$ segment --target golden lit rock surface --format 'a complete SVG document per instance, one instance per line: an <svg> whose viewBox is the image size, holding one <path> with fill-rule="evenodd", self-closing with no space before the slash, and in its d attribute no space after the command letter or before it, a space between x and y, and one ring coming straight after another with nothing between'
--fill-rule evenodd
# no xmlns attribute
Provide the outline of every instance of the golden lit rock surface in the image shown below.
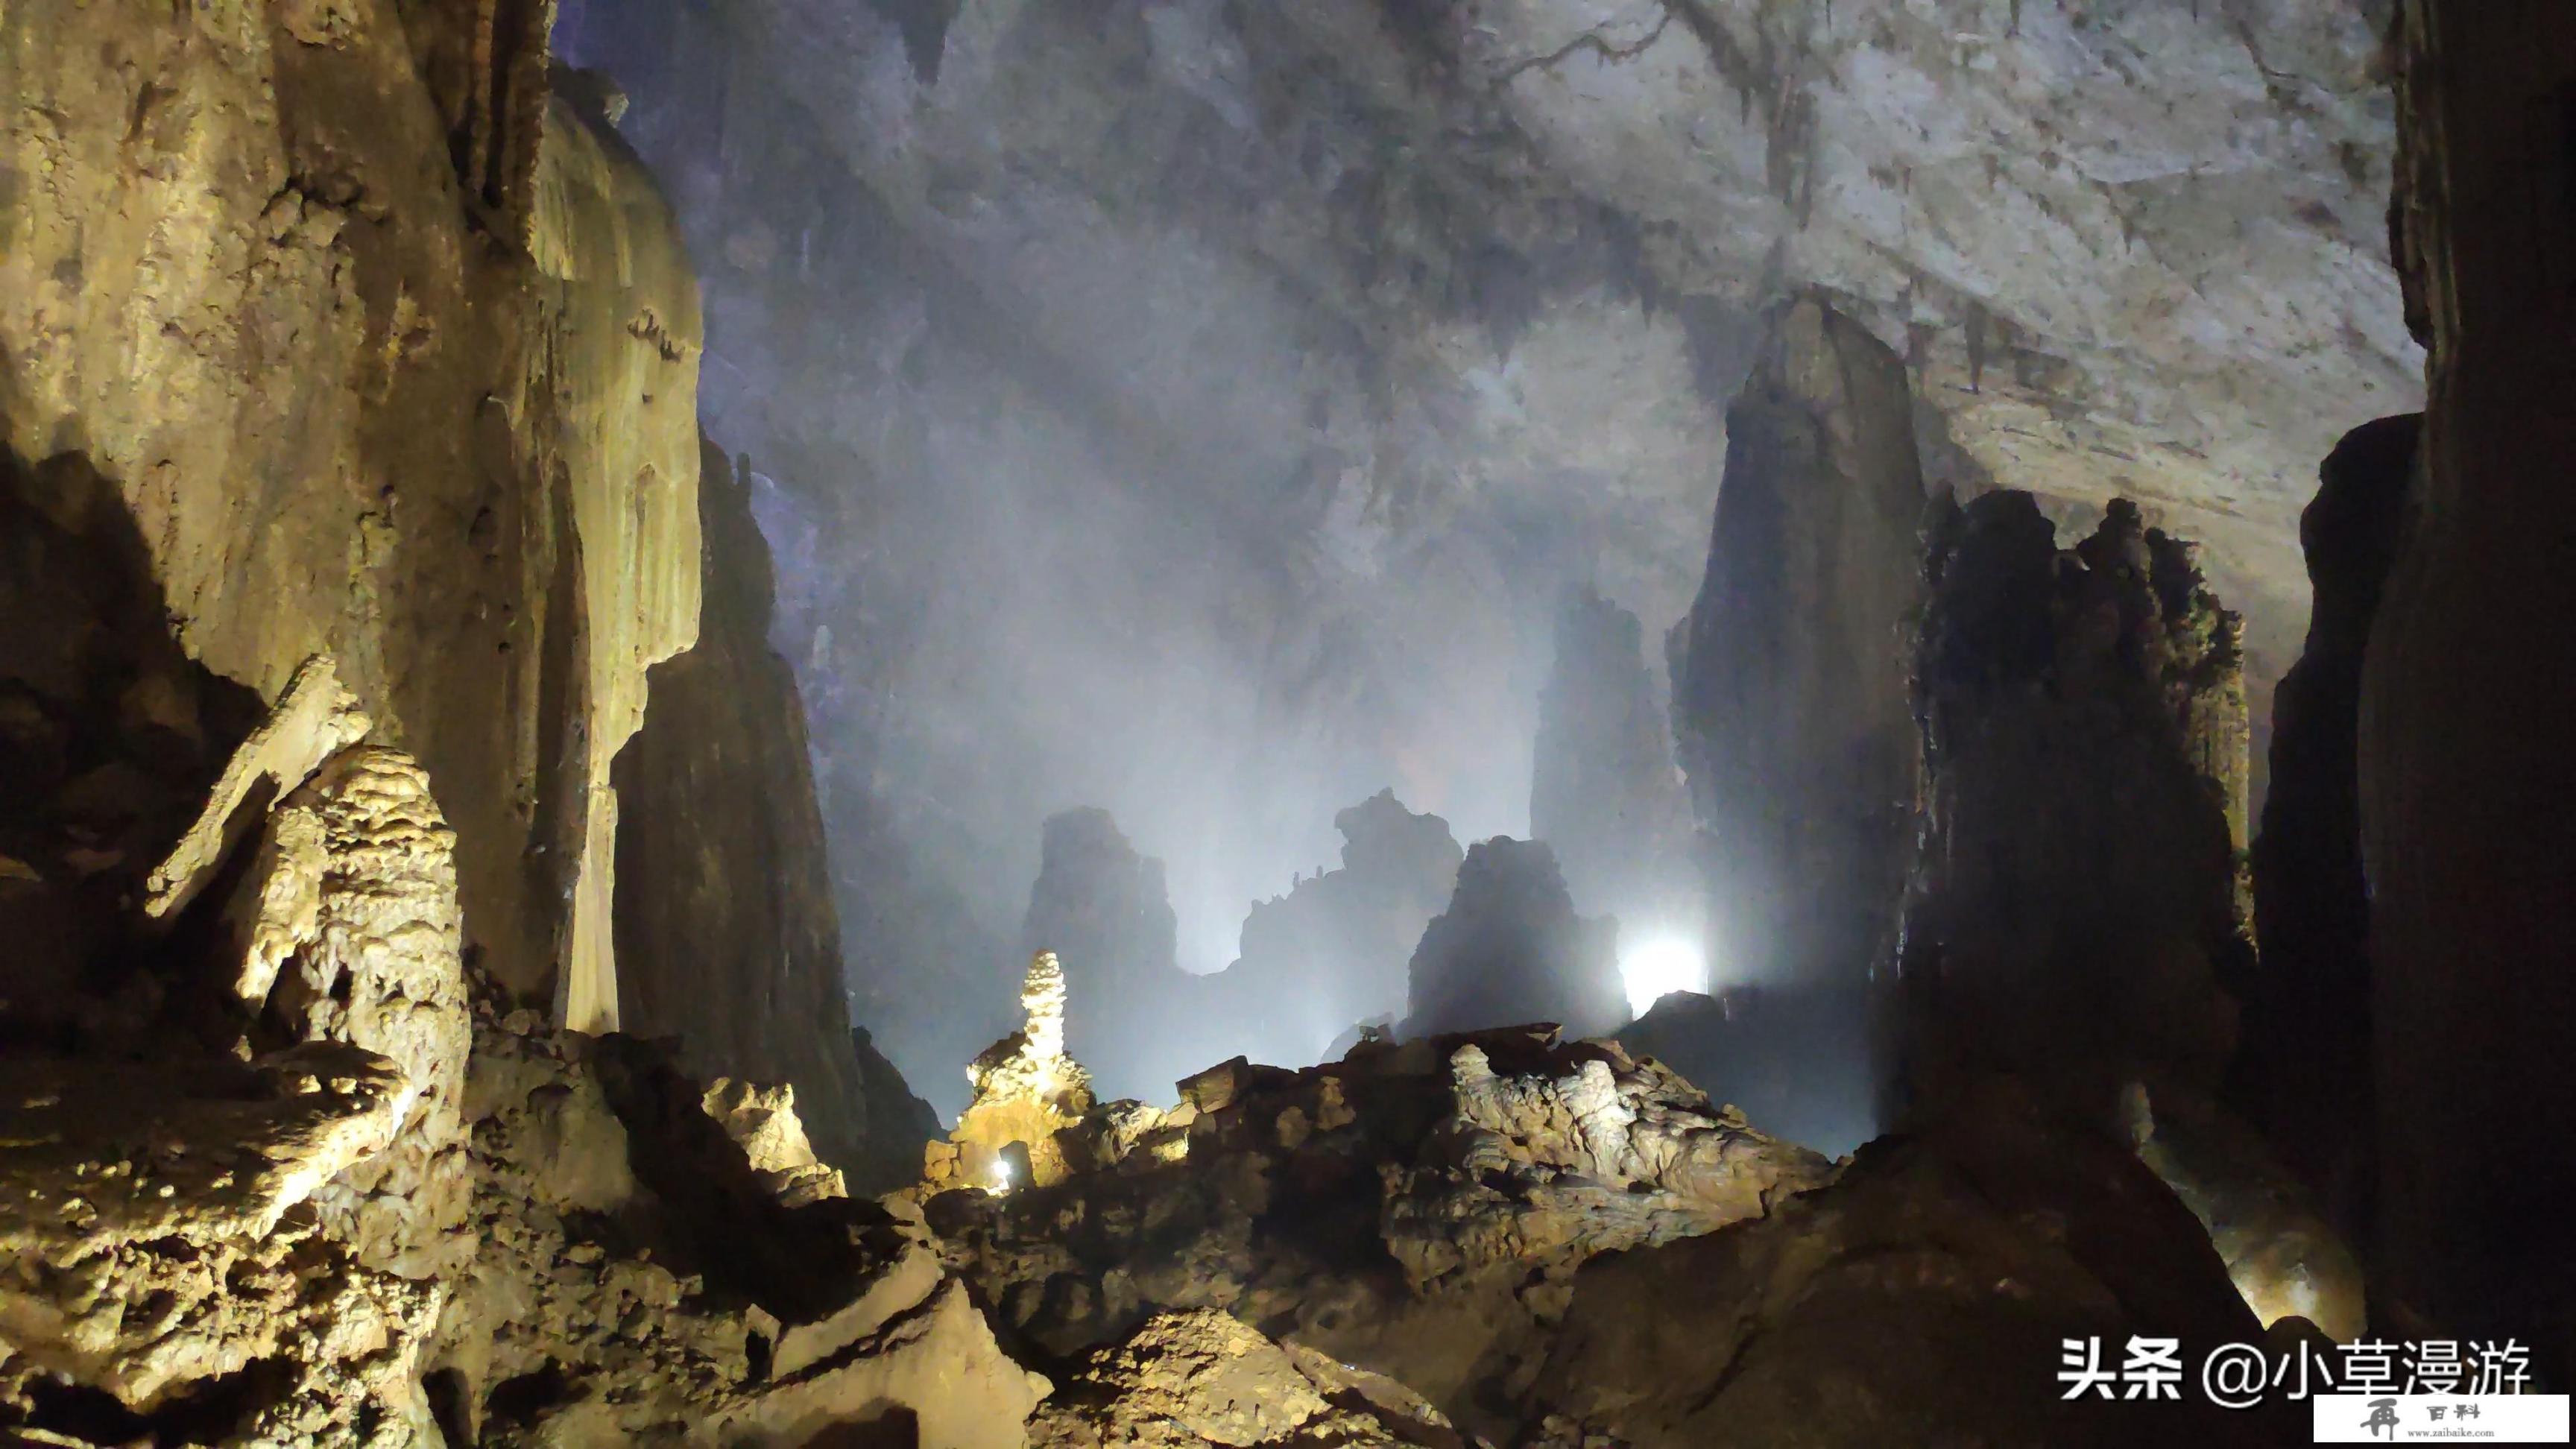
<svg viewBox="0 0 2576 1449"><path fill-rule="evenodd" d="M1193 1446L1416 1445L1438 1449L1465 1444L1433 1406L1394 1381L1347 1367L1314 1350L1273 1343L1226 1313L1202 1311L1157 1315L1120 1343L1089 1354L1078 1373L1031 1418L1028 1443L1037 1449L1189 1449Z"/></svg>
<svg viewBox="0 0 2576 1449"><path fill-rule="evenodd" d="M997 1190L1061 1182L1069 1169L1056 1135L1079 1124L1094 1105L1089 1074L1065 1052L1066 981L1054 953L1041 951L1033 957L1020 995L1026 1022L1022 1030L988 1048L967 1068L975 1097L946 1141L931 1144L926 1154L925 1181L932 1190L967 1185ZM1015 1145L1025 1151L1025 1178L1012 1157L1003 1154Z"/></svg>
<svg viewBox="0 0 2576 1449"><path fill-rule="evenodd" d="M1830 1164L1807 1150L1764 1137L1672 1075L1605 1042L1560 1043L1543 1027L1359 1046L1342 1061L1297 1071L1230 1061L1182 1082L1183 1101L1167 1110L1108 1103L1060 1134L1070 1176L1002 1194L938 1191L923 1206L950 1262L979 1290L1010 1338L1066 1359L1118 1341L1157 1314L1213 1310L1412 1387L1472 1431L1508 1438L1507 1404L1536 1370L1580 1264L1596 1253L1679 1239L1775 1211L1778 1201L1827 1179Z"/></svg>

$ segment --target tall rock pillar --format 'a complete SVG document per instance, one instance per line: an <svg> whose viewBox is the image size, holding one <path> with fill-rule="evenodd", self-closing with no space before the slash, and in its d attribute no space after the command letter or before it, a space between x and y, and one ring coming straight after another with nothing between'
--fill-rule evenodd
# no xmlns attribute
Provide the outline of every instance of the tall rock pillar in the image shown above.
<svg viewBox="0 0 2576 1449"><path fill-rule="evenodd" d="M1908 699L1910 624L1921 600L1920 526L1925 498L1903 361L1816 298L1801 298L1777 315L1767 345L1728 415L1728 450L1705 581L1691 612L1670 639L1677 743L1712 859L1713 967L1720 979L1857 980L1886 941L1903 883L1909 823L1916 805L1919 751Z"/></svg>
<svg viewBox="0 0 2576 1449"><path fill-rule="evenodd" d="M2379 1268L2388 1296L2434 1318L2444 1336L2523 1336L2564 1386L2576 1368L2576 1242L2565 1229L2566 1204L2576 1195L2576 1093L2569 1080L2576 1053L2576 686L2568 630L2576 614L2576 500L2566 473L2576 453L2576 268L2567 241L2576 217L2576 146L2567 120L2576 90L2576 9L2550 0L2408 0L2400 12L2397 238L2412 322L2430 350L2423 452L2402 549L2368 645L2358 743L2364 859L2371 890L2370 941L2380 1136Z"/></svg>

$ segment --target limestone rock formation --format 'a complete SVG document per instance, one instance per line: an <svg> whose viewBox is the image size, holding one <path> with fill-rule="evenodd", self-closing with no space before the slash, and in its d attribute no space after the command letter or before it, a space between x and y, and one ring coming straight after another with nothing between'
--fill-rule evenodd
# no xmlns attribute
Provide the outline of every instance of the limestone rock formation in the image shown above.
<svg viewBox="0 0 2576 1449"><path fill-rule="evenodd" d="M1711 416L1741 384L1763 312L1809 285L1908 362L1932 469L1962 486L1984 474L2090 515L2111 495L2155 501L2160 524L2210 545L2206 567L2248 619L2252 691L2294 655L2305 604L2292 527L2320 456L2353 421L2414 406L2422 384L2383 254L2390 111L2381 54L2388 0L2243 3L1515 3L978 5L565 0L558 43L635 96L624 128L674 186L711 296L708 401L722 434L771 464L820 555L873 565L821 571L788 653L846 682L816 715L857 782L890 781L896 834L934 901L1024 873L1032 773L992 765L1023 748L1081 778L1131 765L1139 733L1268 805L1345 799L1351 782L1313 767L1312 734L1338 728L1407 799L1484 836L1480 801L1513 800L1529 782L1520 724L1559 590L1591 578L1659 630L1682 612L1703 572L1723 442ZM1297 818L1240 890L1197 890L1180 824L1207 811L1144 770L1131 802L1085 793L1172 860L1177 901L1242 900L1318 858ZM918 1081L1006 1029L1000 1014L918 1067L890 1018L870 1017ZM973 980L987 1011L1006 1012L1015 961L1009 920ZM867 962L888 994L932 973L928 948ZM1211 659L1262 677L1260 694L1205 689ZM1079 519L1084 527L995 531L991 518Z"/></svg>
<svg viewBox="0 0 2576 1449"><path fill-rule="evenodd" d="M1833 1156L1844 1153L1876 1134L1874 1008L1866 986L1754 985L1726 987L1712 995L1676 991L1616 1033L1616 1040L1636 1057L1656 1059L1719 1101L1740 1110L1766 1131Z"/></svg>
<svg viewBox="0 0 2576 1449"><path fill-rule="evenodd" d="M2020 1093L1981 1088L1954 1115L1869 1144L1835 1182L1730 1230L1593 1261L1577 1273L1564 1325L1530 1393L1531 1444L1563 1449L1612 1443L1641 1449L1731 1442L1836 1446L1968 1442L2033 1449L2048 1445L2278 1444L2308 1433L2308 1406L2273 1399L2256 1412L2224 1410L2193 1393L2190 1367L2210 1346L2264 1340L2196 1222L2124 1146L2083 1129L2069 1131ZM2115 1373L2131 1333L2181 1340L2179 1402L2139 1406L2039 1391L2063 1362L2061 1340L2101 1337Z"/></svg>
<svg viewBox="0 0 2576 1449"><path fill-rule="evenodd" d="M1932 594L1923 628L1916 685L1929 804L1905 904L1896 1034L1903 1083L1921 1099L1983 1070L2013 1071L2047 1079L2107 1120L2125 1080L2211 1091L2236 1041L2234 998L2249 955L2238 901L2247 744L2236 622L2209 593L2186 544L2143 526L2136 509L2115 502L2091 535L2064 552L2028 495L1998 491L1943 516L1929 556Z"/></svg>
<svg viewBox="0 0 2576 1449"><path fill-rule="evenodd" d="M841 935L797 682L767 641L773 586L769 553L751 514L748 476L709 443L698 471L698 531L705 543L700 624L694 646L650 671L655 704L615 764L620 822L617 856L616 946L624 1020L636 1034L676 1037L682 1064L703 1077L733 1075L794 1085L798 1109L824 1159L851 1172L862 1189L883 1190L911 1181L918 1168L927 1113L885 1063L861 1060L848 1022Z"/></svg>
<svg viewBox="0 0 2576 1449"><path fill-rule="evenodd" d="M2359 745L2362 842L2371 888L2371 1003L2379 1130L2378 1245L2384 1295L2462 1335L2528 1333L2537 1370L2576 1383L2576 1257L2554 1223L2576 1189L2576 1158L2529 1148L2575 1137L2576 973L2564 968L2576 930L2575 760L2564 723L2576 715L2576 675L2563 667L2576 587L2564 550L2576 499L2552 482L2576 448L2566 290L2552 211L2521 198L2564 194L2576 162L2545 120L2576 79L2576 12L2532 0L2482 6L2405 0L2398 9L2396 247L2410 324L2430 351L2420 462L2404 503L2405 531L2364 663Z"/></svg>
<svg viewBox="0 0 2576 1449"><path fill-rule="evenodd" d="M2320 1211L2315 1195L2283 1165L2262 1137L2204 1099L2177 1092L2159 1104L2143 1086L2132 1086L2123 1099L2132 1141L2141 1159L2204 1224L2239 1293L2267 1328L2290 1316L2305 1320L2330 1339L2347 1343L2362 1337L2368 1324L2363 1266L2344 1238Z"/></svg>
<svg viewBox="0 0 2576 1449"><path fill-rule="evenodd" d="M1157 1315L1124 1341L1088 1355L1079 1371L1031 1419L1028 1442L1036 1449L1193 1449L1197 1446L1421 1446L1425 1449L1464 1449L1464 1442L1435 1408L1393 1380L1350 1368L1310 1348L1272 1343L1224 1312L1203 1311Z"/></svg>
<svg viewBox="0 0 2576 1449"><path fill-rule="evenodd" d="M1066 1052L1069 983L1054 954L1040 951L1033 957L1022 992L1024 1029L986 1049L967 1069L975 1096L946 1141L928 1144L924 1178L933 1190L966 1185L996 1191L1061 1181L1069 1171L1059 1134L1081 1122L1094 1105L1090 1074Z"/></svg>
<svg viewBox="0 0 2576 1449"><path fill-rule="evenodd" d="M154 874L145 910L198 897L198 910L165 925L133 917L88 979L114 994L70 1015L82 1028L12 1056L5 1177L14 1184L4 1233L17 1268L1 1297L10 1346L0 1418L116 1439L193 1424L252 1443L302 1442L359 1417L383 1423L392 1443L414 1443L430 1423L418 1376L447 1285L471 1256L461 1108L469 1043L453 838L418 763L394 749L352 742L368 728L317 658L215 781L210 804ZM229 899L201 891L213 880L230 882Z"/></svg>
<svg viewBox="0 0 2576 1449"><path fill-rule="evenodd" d="M1859 979L1891 938L1919 788L1920 757L1905 690L1910 630L1921 604L1920 533L1926 490L1915 447L1913 406L1904 360L1817 297L1803 297L1775 315L1752 373L1727 413L1728 452L1701 593L1670 641L1674 726L1711 862L1712 957L1732 980L1844 983Z"/></svg>
<svg viewBox="0 0 2576 1449"><path fill-rule="evenodd" d="M2300 520L2314 594L2305 649L2275 690L2267 795L2251 853L2251 879L2259 962L2246 1003L2244 1042L2231 1092L2298 1173L2323 1194L2346 1233L2366 1232L2374 1166L2367 1136L2374 1116L2367 946L2368 894L2361 849L2356 749L2364 652L2397 546L2401 509L2415 458L2421 418L2410 414L2366 424L2346 436L2320 469L2320 488Z"/></svg>
<svg viewBox="0 0 2576 1449"><path fill-rule="evenodd" d="M1718 1108L1668 1069L1587 1044L1533 1071L1526 1044L1505 1037L1492 1053L1473 1040L1456 1046L1447 1059L1451 1105L1411 1169L1387 1174L1386 1240L1417 1290L1486 1269L1576 1259L1691 1236L1763 1214L1778 1198L1822 1180L1822 1159L1754 1131L1739 1112Z"/></svg>
<svg viewBox="0 0 2576 1449"><path fill-rule="evenodd" d="M1530 803L1531 836L1554 851L1578 910L1617 917L1625 940L1675 930L1698 936L1702 913L1692 862L1688 812L1673 756L1669 718L1642 652L1638 617L1586 588L1569 595L1557 618L1553 663L1541 694Z"/></svg>
<svg viewBox="0 0 2576 1449"><path fill-rule="evenodd" d="M1468 848L1448 909L1427 926L1409 964L1408 1010L1401 1033L1414 1037L1531 1022L1553 1022L1575 1035L1612 1030L1628 1018L1616 957L1616 922L1581 918L1545 843L1497 837Z"/></svg>
<svg viewBox="0 0 2576 1449"><path fill-rule="evenodd" d="M1073 1054L1112 1072L1112 1089L1132 1094L1157 1092L1193 1062L1176 1053L1172 1035L1177 995L1188 983L1175 962L1175 918L1167 895L1162 861L1139 855L1105 811L1082 807L1052 815L1044 824L1041 863L1023 924L1023 948L1032 953L1052 953L1061 964L1073 997L1065 1021L1066 1040Z"/></svg>
<svg viewBox="0 0 2576 1449"><path fill-rule="evenodd" d="M1331 1045L1361 1024L1390 1025L1405 1013L1406 966L1428 923L1451 899L1463 853L1442 817L1409 811L1389 788L1336 814L1333 822L1344 838L1340 867L1300 879L1286 896L1254 903L1242 926L1240 957L1224 971L1195 984L1207 1011L1216 1012L1253 1060L1297 1066L1328 1057Z"/></svg>
<svg viewBox="0 0 2576 1449"><path fill-rule="evenodd" d="M159 879L207 884L162 922L135 910L99 982L113 994L68 1013L68 1032L9 1017L14 1047L0 1071L1 1236L13 1267L0 1287L0 1425L57 1443L426 1444L809 1444L817 1434L908 1427L933 1442L1010 1446L1046 1385L1000 1355L985 1321L918 1232L847 1196L805 1143L787 1090L693 1082L646 1042L555 1031L486 982L470 1003L451 832L417 761L382 745L351 743L298 776L279 763L334 674L317 659L213 787L219 804L252 774L273 773L286 793L244 822L186 832Z"/></svg>
<svg viewBox="0 0 2576 1449"><path fill-rule="evenodd" d="M1073 1172L1058 1184L1004 1192L945 1191L924 1205L953 1262L994 1308L1005 1339L1049 1366L1121 1340L1158 1313L1221 1310L1257 1330L1410 1385L1469 1430L1509 1438L1512 1401L1536 1366L1574 1266L1592 1254L1664 1241L1757 1216L1826 1175L1823 1158L1763 1136L1674 1077L1602 1043L1565 1044L1524 1029L1364 1046L1342 1061L1294 1072L1233 1062L1194 1076L1172 1109L1108 1103L1064 1135Z"/></svg>
<svg viewBox="0 0 2576 1449"><path fill-rule="evenodd" d="M0 189L0 413L10 453L86 514L76 532L124 538L188 660L266 701L278 698L307 658L328 653L355 704L439 780L454 829L468 946L513 991L563 995L587 1023L613 1022L607 967L613 814L606 764L641 716L645 666L685 645L696 630L696 285L667 209L635 157L547 93L543 14L498 16L491 4L242 7L142 15L45 2L11 9L0 90L44 123L9 129L0 172L45 181ZM138 710L187 733L178 695L130 674Z"/></svg>
<svg viewBox="0 0 2576 1449"><path fill-rule="evenodd" d="M532 357L520 405L524 416L560 418L560 465L569 481L568 513L580 545L580 633L587 728L581 734L583 794L580 847L557 993L559 1019L578 1030L613 1031L622 1023L613 918L620 810L610 765L644 722L649 669L697 640L701 599L699 460L696 397L702 336L696 276L660 188L602 119L558 97L549 101L531 185L527 249L537 275L533 326L554 344Z"/></svg>
<svg viewBox="0 0 2576 1449"><path fill-rule="evenodd" d="M448 1301L427 1380L451 1443L609 1445L648 1439L693 1444L802 1446L822 1435L918 1434L920 1442L1002 1447L1020 1443L1021 1422L1048 1386L1001 1355L981 1317L918 1234L871 1205L836 1195L807 1195L763 1172L701 1108L702 1091L645 1044L621 1036L592 1041L551 1031L526 1014L479 1023L471 1104L478 1265Z"/></svg>
<svg viewBox="0 0 2576 1449"><path fill-rule="evenodd" d="M723 1078L709 1082L701 1104L741 1151L762 1184L790 1207L825 1198L849 1196L845 1174L818 1160L796 1110L792 1084L769 1086Z"/></svg>

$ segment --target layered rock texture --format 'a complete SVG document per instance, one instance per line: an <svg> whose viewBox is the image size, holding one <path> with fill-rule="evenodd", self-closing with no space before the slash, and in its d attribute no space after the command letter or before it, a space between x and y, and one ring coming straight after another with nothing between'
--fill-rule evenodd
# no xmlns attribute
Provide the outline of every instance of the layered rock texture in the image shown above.
<svg viewBox="0 0 2576 1449"><path fill-rule="evenodd" d="M1627 1004L1617 964L1617 921L1580 917L1547 844L1498 836L1468 849L1448 909L1429 923L1409 963L1408 1011L1400 1030L1409 1037L1534 1021L1552 1023L1578 1034L1610 1031L1627 1019Z"/></svg>
<svg viewBox="0 0 2576 1449"><path fill-rule="evenodd" d="M1711 863L1710 904L1715 959L1731 979L1840 985L1855 981L1888 946L1917 801L1921 755L1904 687L1910 631L1921 606L1920 531L1926 501L1904 361L1851 320L1809 297L1776 315L1751 376L1727 413L1728 456L1701 593L1670 641L1675 731Z"/></svg>
<svg viewBox="0 0 2576 1449"><path fill-rule="evenodd" d="M137 914L67 1030L13 1047L3 1071L0 1230L12 1267L0 1287L0 1426L57 1443L371 1444L806 1444L825 1434L907 1432L926 1442L1009 1446L1048 1385L1011 1362L922 1235L860 1202L811 1153L788 1089L725 1080L703 1089L644 1041L553 1031L465 967L452 833L417 761L378 744L318 658L217 784L273 769L282 799L243 806L233 843L186 836L159 878L204 884L167 927ZM280 766L319 719L327 753L300 767Z"/></svg>
<svg viewBox="0 0 2576 1449"><path fill-rule="evenodd" d="M2575 500L2553 482L2571 446L2569 294L2558 266L2554 203L2575 164L2552 117L2576 70L2576 15L2544 3L2400 6L2397 238L2411 324L2432 352L2420 464L2405 504L2406 534L2366 651L2359 745L2363 855L2371 884L2372 1025L2382 1151L2378 1233L2389 1296L2461 1331L2535 1331L2560 1382L2576 1380L2576 1256L2549 1224L2576 1184L2576 1160L2524 1148L2576 1132L2576 1094L2566 1090L2567 1062L2576 1059L2576 975L2563 968L2576 933L2576 823L2562 806L2576 780L2562 725L2576 710L2576 676L2557 666L2576 578L2563 566Z"/></svg>
<svg viewBox="0 0 2576 1449"><path fill-rule="evenodd" d="M583 1030L617 1026L615 842L618 807L609 765L645 718L648 668L697 638L702 580L696 405L700 328L696 278L661 192L595 108L550 94L543 13L457 3L417 17L384 7L219 6L182 15L112 15L79 6L13 8L0 88L34 122L11 128L0 162L0 392L16 496L95 560L62 577L74 593L112 574L126 596L84 613L118 639L174 631L177 645L130 642L77 687L116 690L133 725L170 743L168 772L186 777L238 739L256 702L278 700L306 659L322 653L378 733L437 779L452 829L466 953L496 980ZM707 1042L702 1064L741 1049L747 1069L815 1076L805 1100L837 1147L848 1136L837 1101L855 1089L844 1032L827 1015L832 967L808 956L787 968L818 1010L786 1028L804 1043ZM55 673L26 732L46 772L91 762L57 731L71 678ZM93 843L136 822L140 795L121 773L91 782ZM158 825L113 849L128 865L170 844ZM80 894L84 874L28 863L51 894ZM725 956L708 968L721 981L747 963ZM237 692L176 669L179 655Z"/></svg>

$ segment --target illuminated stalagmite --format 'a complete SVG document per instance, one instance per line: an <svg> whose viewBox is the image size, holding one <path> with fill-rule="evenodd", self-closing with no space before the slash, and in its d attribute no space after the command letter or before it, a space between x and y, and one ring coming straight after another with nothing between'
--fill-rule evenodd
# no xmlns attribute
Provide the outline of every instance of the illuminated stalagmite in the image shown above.
<svg viewBox="0 0 2576 1449"><path fill-rule="evenodd" d="M924 1175L931 1187L974 1185L996 1190L1053 1183L1065 1176L1066 1162L1056 1134L1079 1123L1095 1104L1088 1072L1065 1052L1066 978L1053 952L1040 951L1034 955L1020 995L1026 1020L1022 1030L986 1049L967 1070L976 1095L947 1141L929 1144Z"/></svg>

